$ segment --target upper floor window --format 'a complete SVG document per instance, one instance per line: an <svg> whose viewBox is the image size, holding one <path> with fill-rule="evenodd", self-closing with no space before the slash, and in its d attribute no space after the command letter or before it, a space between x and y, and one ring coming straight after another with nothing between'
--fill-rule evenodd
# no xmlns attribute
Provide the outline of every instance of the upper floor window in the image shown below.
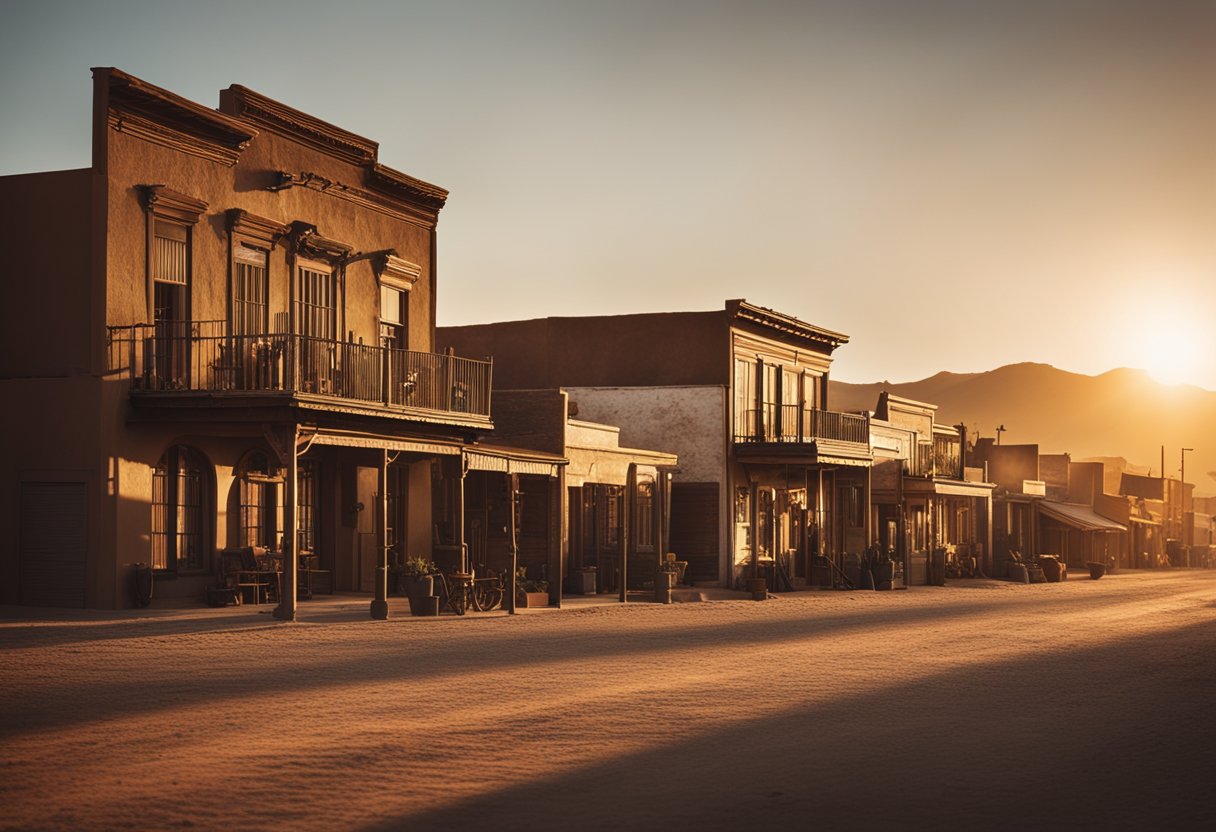
<svg viewBox="0 0 1216 832"><path fill-rule="evenodd" d="M339 286L337 279L332 269L324 264L300 261L298 265L298 323L299 333L309 338L331 341L336 340Z"/></svg>
<svg viewBox="0 0 1216 832"><path fill-rule="evenodd" d="M374 259L373 263L380 287L380 337L382 344L392 349L403 350L408 349L408 302L410 290L421 275L421 267L386 251Z"/></svg>
<svg viewBox="0 0 1216 832"><path fill-rule="evenodd" d="M821 408L820 386L821 378L809 372L803 374L802 382L803 388L803 409L812 410Z"/></svg>
<svg viewBox="0 0 1216 832"><path fill-rule="evenodd" d="M236 336L249 336L264 335L270 331L270 253L289 230L288 226L249 213L241 209L232 209L227 212L227 225L230 237L231 258L230 265L230 333Z"/></svg>
<svg viewBox="0 0 1216 832"><path fill-rule="evenodd" d="M749 438L755 435L756 423L755 419L756 409L755 361L737 357L734 362L734 404L735 436L742 438Z"/></svg>
<svg viewBox="0 0 1216 832"><path fill-rule="evenodd" d="M188 321L190 313L191 231L207 207L207 203L160 185L143 186L143 203L147 225L147 298L149 317L155 322Z"/></svg>
<svg viewBox="0 0 1216 832"><path fill-rule="evenodd" d="M392 285L381 284L381 295L380 339L383 344L392 349L402 350L406 348L405 327L405 302L406 292Z"/></svg>
<svg viewBox="0 0 1216 832"><path fill-rule="evenodd" d="M232 334L236 336L261 335L268 331L269 309L268 252L238 244L233 250L232 307Z"/></svg>

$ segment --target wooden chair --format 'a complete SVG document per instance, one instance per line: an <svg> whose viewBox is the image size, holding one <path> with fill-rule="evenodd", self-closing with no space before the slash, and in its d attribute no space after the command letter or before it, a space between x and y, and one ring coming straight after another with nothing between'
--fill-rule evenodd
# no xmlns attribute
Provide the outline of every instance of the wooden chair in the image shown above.
<svg viewBox="0 0 1216 832"><path fill-rule="evenodd" d="M279 592L279 573L275 570L258 563L258 554L265 556L265 550L258 547L243 547L235 549L225 549L220 554L220 585L237 590L237 597L243 599L247 597L252 599L252 603L257 604L278 600Z"/></svg>

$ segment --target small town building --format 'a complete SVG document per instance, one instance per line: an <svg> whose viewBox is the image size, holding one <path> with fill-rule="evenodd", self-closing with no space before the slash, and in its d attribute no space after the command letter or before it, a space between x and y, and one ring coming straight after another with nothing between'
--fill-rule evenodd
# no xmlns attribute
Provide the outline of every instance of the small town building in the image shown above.
<svg viewBox="0 0 1216 832"><path fill-rule="evenodd" d="M436 226L448 192L380 163L377 143L237 85L221 91L218 108L203 106L114 68L94 69L93 162L83 169L0 177L0 236L8 254L2 267L7 302L0 307L0 429L0 602L114 608L132 605L137 564L151 568L157 601L198 599L215 583L219 553L239 548L264 553L283 577L276 615L293 618L299 594L336 589L376 593L372 614L384 615L386 558L464 546L449 495L466 471L517 470L547 484L554 506L563 458L477 445L490 430L490 362L435 349ZM528 506L542 485L525 481Z"/></svg>
<svg viewBox="0 0 1216 832"><path fill-rule="evenodd" d="M691 579L731 586L745 577L762 576L775 588L837 579L846 553L860 555L871 542L869 482L870 458L868 415L830 411L827 383L834 351L848 340L847 336L742 300L731 300L715 311L535 319L439 329L438 344L466 354L495 356L494 390L563 389L578 407L579 418L620 427L620 440L631 447L664 449L680 460L671 477L670 550L687 562Z"/></svg>
<svg viewBox="0 0 1216 832"><path fill-rule="evenodd" d="M874 541L902 566L905 585L921 585L931 582L931 557L938 550L941 568L972 576L992 573L992 496L995 484L984 482L982 469L964 467L965 428L935 424L936 406L882 392L870 420L871 443L874 457L872 486Z"/></svg>
<svg viewBox="0 0 1216 832"><path fill-rule="evenodd" d="M522 542L518 561L533 574L547 581L553 604L560 604L561 593L580 595L610 593L624 600L626 589L651 586L657 570L664 566L670 542L669 518L671 473L679 463L676 454L621 446L619 427L577 418L580 408L565 389L494 390L495 441L549 453L566 461L556 499L546 509L541 491L531 496L525 479L521 478L520 507ZM502 485L486 474L483 498L475 478L466 513L472 561L493 571L509 553L495 538L505 525L501 512ZM541 547L541 537L551 525L553 546Z"/></svg>
<svg viewBox="0 0 1216 832"><path fill-rule="evenodd" d="M998 445L993 438L977 438L971 449L971 465L984 471L983 479L994 484L992 515L992 559L990 568L992 577L1005 577L1009 560L1014 554L1023 559L1034 558L1044 550L1040 549L1037 506L1047 495L1045 482L1040 478L1038 444Z"/></svg>

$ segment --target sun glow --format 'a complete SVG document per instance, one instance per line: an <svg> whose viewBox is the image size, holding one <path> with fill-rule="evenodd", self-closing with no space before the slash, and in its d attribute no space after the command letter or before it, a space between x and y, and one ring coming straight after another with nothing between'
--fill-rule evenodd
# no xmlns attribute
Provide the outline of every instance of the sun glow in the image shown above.
<svg viewBox="0 0 1216 832"><path fill-rule="evenodd" d="M1170 385L1185 384L1199 384L1205 357L1204 340L1181 326L1171 327L1167 325L1156 328L1146 336L1142 344L1144 369L1158 382Z"/></svg>

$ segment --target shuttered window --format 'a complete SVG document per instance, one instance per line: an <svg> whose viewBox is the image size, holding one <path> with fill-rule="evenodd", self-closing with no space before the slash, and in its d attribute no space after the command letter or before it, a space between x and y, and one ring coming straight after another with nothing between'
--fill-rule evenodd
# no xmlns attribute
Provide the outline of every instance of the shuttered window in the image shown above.
<svg viewBox="0 0 1216 832"><path fill-rule="evenodd" d="M337 280L332 272L318 267L301 265L299 269L299 317L300 333L305 336L328 340L336 340Z"/></svg>
<svg viewBox="0 0 1216 832"><path fill-rule="evenodd" d="M238 244L234 250L233 275L233 335L264 335L267 331L268 311L268 273L266 252Z"/></svg>
<svg viewBox="0 0 1216 832"><path fill-rule="evenodd" d="M188 281L188 229L184 226L159 220L154 223L152 262L152 276L155 281L185 285Z"/></svg>

